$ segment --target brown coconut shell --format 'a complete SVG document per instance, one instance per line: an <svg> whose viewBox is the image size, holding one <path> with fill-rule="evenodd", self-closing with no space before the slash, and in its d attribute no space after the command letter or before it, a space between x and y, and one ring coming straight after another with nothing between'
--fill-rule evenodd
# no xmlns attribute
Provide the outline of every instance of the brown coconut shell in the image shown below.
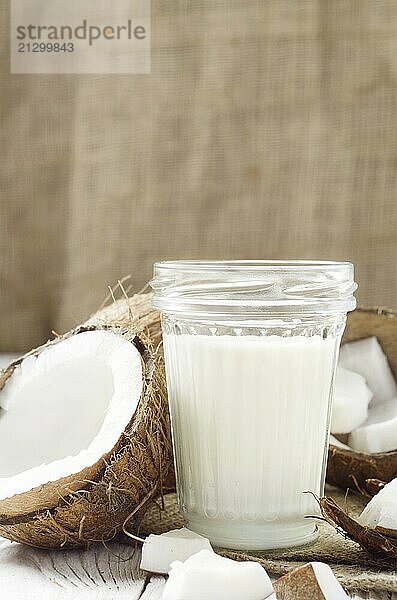
<svg viewBox="0 0 397 600"><path fill-rule="evenodd" d="M366 490L368 494L368 496L372 497L378 493L386 484L385 482L378 479L367 479L365 483L366 483Z"/></svg>
<svg viewBox="0 0 397 600"><path fill-rule="evenodd" d="M360 546L370 553L377 557L389 560L391 564L395 566L395 561L397 557L397 531L386 529L382 527L369 528L361 525L347 514L332 498L324 497L319 500L322 515L329 523L343 531L346 536L360 544Z"/></svg>
<svg viewBox="0 0 397 600"><path fill-rule="evenodd" d="M377 479L387 483L397 476L397 450L389 452L371 454L358 452L330 445L328 455L327 482L344 490L349 488L365 495L368 491L366 484L366 479ZM386 308L359 308L349 314L342 342L349 342L373 336L377 337L389 361L392 371L397 379L397 312Z"/></svg>
<svg viewBox="0 0 397 600"><path fill-rule="evenodd" d="M143 368L143 391L136 410L124 432L115 443L112 451L102 457L98 462L78 473L74 473L58 481L46 483L29 491L0 501L0 535L10 539L33 546L48 548L67 548L83 546L112 539L138 510L159 493L172 463L172 449L164 367L161 353L156 350L161 337L159 314L151 308L149 295L136 295L127 301L121 300L102 310L84 325L43 345L29 353L35 355L67 338L88 330L105 329L114 332L136 346L141 356ZM0 374L0 389L23 359L14 362Z"/></svg>
<svg viewBox="0 0 397 600"><path fill-rule="evenodd" d="M289 572L277 579L274 583L274 588L277 596L277 600L327 600L320 588L312 565L308 563Z"/></svg>

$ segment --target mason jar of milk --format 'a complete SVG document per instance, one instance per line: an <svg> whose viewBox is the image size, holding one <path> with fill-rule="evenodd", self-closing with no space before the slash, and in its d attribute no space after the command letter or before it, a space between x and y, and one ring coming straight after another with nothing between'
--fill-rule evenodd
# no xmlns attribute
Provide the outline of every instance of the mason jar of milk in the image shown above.
<svg viewBox="0 0 397 600"><path fill-rule="evenodd" d="M315 496L323 495L335 367L347 312L355 309L353 265L347 262L285 261L174 261L155 263L152 283L153 305L161 311L164 349L173 438L179 505L190 529L209 538L213 544L224 547L246 549L266 549L296 546L313 540L316 535L315 520L306 517L319 514Z"/></svg>

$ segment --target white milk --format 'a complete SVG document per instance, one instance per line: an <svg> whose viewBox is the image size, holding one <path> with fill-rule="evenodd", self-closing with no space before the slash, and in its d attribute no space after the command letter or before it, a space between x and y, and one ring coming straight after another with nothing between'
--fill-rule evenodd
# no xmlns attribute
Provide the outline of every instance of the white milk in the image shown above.
<svg viewBox="0 0 397 600"><path fill-rule="evenodd" d="M335 338L322 339L319 335L311 337L175 335L166 333L164 341L176 460L179 498L181 509L191 529L208 537L215 544L236 548L261 549L290 546L309 541L315 537L315 522L304 515L318 514L317 504L308 491L321 495L323 486L325 453L327 445L331 386L337 342Z"/></svg>

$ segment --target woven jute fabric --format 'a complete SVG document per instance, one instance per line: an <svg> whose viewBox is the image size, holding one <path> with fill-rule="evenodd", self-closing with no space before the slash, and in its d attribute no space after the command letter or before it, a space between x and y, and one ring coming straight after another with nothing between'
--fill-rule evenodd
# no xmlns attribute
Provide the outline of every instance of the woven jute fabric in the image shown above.
<svg viewBox="0 0 397 600"><path fill-rule="evenodd" d="M85 319L102 302L107 284L130 272L135 291L150 278L153 260L172 258L289 258L350 259L356 264L360 303L396 306L397 202L397 54L396 50L397 0L175 0L170 2L152 0L152 71L150 75L13 75L9 73L9 2L0 3L1 162L0 247L0 351L33 348L54 330L63 331Z"/></svg>
<svg viewBox="0 0 397 600"><path fill-rule="evenodd" d="M329 564L345 589L351 593L365 594L370 591L372 597L377 597L385 600L390 598L397 599L397 564L389 563L371 556L356 543L346 538L329 524L318 519L318 538L313 543L292 549L261 552L248 552L217 549L221 554L236 560L258 560L273 577L280 576L297 567L310 561L320 561ZM184 522L179 512L175 494L170 494L164 497L164 508L158 503L151 505L146 512L143 518L135 523L135 527L141 534L160 533L183 526ZM357 496L349 494L347 497L333 487L326 491L353 517L361 512L364 502Z"/></svg>

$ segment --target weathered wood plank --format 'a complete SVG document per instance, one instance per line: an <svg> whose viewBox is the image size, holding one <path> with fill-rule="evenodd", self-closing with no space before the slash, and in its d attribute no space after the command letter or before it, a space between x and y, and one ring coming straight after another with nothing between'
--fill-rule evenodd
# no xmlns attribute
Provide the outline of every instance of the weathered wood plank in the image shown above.
<svg viewBox="0 0 397 600"><path fill-rule="evenodd" d="M164 587L165 583L165 578L158 576L152 576L147 586L141 597L141 600L161 600Z"/></svg>
<svg viewBox="0 0 397 600"><path fill-rule="evenodd" d="M16 600L83 600L87 599L97 600L114 597L120 600L139 600L145 587L145 577L139 570L140 552L122 544L109 544L109 550L100 544L88 550L41 550L5 541L0 541L0 597Z"/></svg>

